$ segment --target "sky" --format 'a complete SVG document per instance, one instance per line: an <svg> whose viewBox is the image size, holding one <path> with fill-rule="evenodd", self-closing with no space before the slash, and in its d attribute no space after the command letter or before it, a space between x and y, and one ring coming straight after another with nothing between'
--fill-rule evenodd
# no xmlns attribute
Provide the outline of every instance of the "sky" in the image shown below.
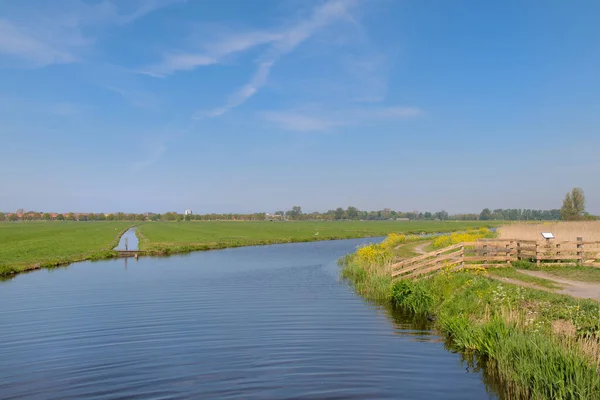
<svg viewBox="0 0 600 400"><path fill-rule="evenodd" d="M338 207L478 213L483 208L559 208L566 192L575 187L584 188L589 212L600 213L600 1L561 1L331 0L127 0L0 0L0 211L29 210L67 212L161 212L191 209L197 213L274 211L300 205L304 211L324 211Z"/></svg>

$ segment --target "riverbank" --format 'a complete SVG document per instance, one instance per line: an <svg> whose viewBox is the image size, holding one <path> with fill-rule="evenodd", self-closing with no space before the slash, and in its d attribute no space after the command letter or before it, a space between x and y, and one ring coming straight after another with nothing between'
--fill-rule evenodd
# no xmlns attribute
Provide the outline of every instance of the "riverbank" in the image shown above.
<svg viewBox="0 0 600 400"><path fill-rule="evenodd" d="M359 250L343 259L342 276L350 280L358 293L371 300L404 308L417 315L425 316L434 321L435 327L445 336L450 349L480 358L486 364L489 371L501 380L509 398L560 399L594 399L600 391L600 350L599 303L592 300L584 300L550 292L526 288L492 279L486 270L455 272L443 271L430 278L417 281L392 281L388 268L393 258L390 248L384 241L375 256L368 256L373 250Z"/></svg>
<svg viewBox="0 0 600 400"><path fill-rule="evenodd" d="M391 233L416 234L429 234L441 232L452 232L485 226L499 226L498 222L478 221L338 221L238 222L219 221L217 222L185 222L181 223L161 222L143 224L138 230L140 241L140 249L155 255L173 254L201 250L211 250L235 247L329 240L336 240L386 236Z"/></svg>
<svg viewBox="0 0 600 400"><path fill-rule="evenodd" d="M147 255L160 256L198 251L250 246L385 236L393 232L428 234L439 232L459 231L473 227L498 224L485 221L335 221L243 222L220 221L210 222L152 222L142 223L113 221L109 222L56 222L0 223L0 276L12 276L19 272L65 265L80 261L115 258L119 255L114 249L121 235L129 228L136 225L140 251Z"/></svg>
<svg viewBox="0 0 600 400"><path fill-rule="evenodd" d="M0 224L0 277L9 277L19 273L44 268L51 268L81 261L109 259L119 256L117 252L113 250L122 235L136 223L127 222L37 222L33 223L12 223Z"/></svg>

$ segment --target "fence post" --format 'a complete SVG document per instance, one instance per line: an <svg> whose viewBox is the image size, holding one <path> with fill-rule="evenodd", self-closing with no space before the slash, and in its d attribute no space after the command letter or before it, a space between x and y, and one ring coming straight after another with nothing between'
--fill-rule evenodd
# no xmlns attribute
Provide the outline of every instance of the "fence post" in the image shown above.
<svg viewBox="0 0 600 400"><path fill-rule="evenodd" d="M465 251L464 249L464 245L463 243L460 249L460 256L461 264L460 262L461 268L462 269L464 269L464 255Z"/></svg>
<svg viewBox="0 0 600 400"><path fill-rule="evenodd" d="M538 241L536 241L536 264L539 268L540 262L539 249L539 245L540 246Z"/></svg>
<svg viewBox="0 0 600 400"><path fill-rule="evenodd" d="M555 252L556 260L554 261L560 261L561 259L560 243L557 243L556 246L556 254Z"/></svg>
<svg viewBox="0 0 600 400"><path fill-rule="evenodd" d="M521 242L517 242L517 260L520 261L521 259Z"/></svg>
<svg viewBox="0 0 600 400"><path fill-rule="evenodd" d="M583 238L581 237L577 237L577 249L578 263L579 265L583 265L584 264L584 260L583 243Z"/></svg>
<svg viewBox="0 0 600 400"><path fill-rule="evenodd" d="M505 248L506 256L507 260L506 260L508 265L512 264L511 263L511 252L510 243L506 244L506 250Z"/></svg>

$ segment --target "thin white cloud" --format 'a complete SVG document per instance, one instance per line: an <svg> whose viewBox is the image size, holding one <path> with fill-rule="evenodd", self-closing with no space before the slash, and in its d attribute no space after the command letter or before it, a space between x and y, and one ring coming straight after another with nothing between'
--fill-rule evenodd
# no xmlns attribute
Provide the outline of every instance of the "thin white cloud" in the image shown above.
<svg viewBox="0 0 600 400"><path fill-rule="evenodd" d="M226 105L206 112L197 112L193 117L197 119L204 116L211 117L217 117L242 104L257 92L259 88L265 84L274 62L262 62L259 66L250 82L243 86L236 92L230 96Z"/></svg>
<svg viewBox="0 0 600 400"><path fill-rule="evenodd" d="M192 71L198 67L211 65L220 63L226 57L236 53L245 51L257 46L273 42L281 37L281 34L257 31L258 32L250 32L228 36L203 45L204 49L203 53L191 52L171 52L166 54L160 63L142 68L137 72L155 77L165 77L181 71Z"/></svg>
<svg viewBox="0 0 600 400"><path fill-rule="evenodd" d="M29 61L33 66L42 66L50 64L54 64L71 63L77 61L77 57L68 51L55 46L38 39L29 34L25 29L18 27L9 21L4 19L0 19L0 54L6 55Z"/></svg>
<svg viewBox="0 0 600 400"><path fill-rule="evenodd" d="M380 109L372 110L367 112L367 116L374 118L405 118L416 117L422 115L423 111L419 108L413 107L393 106L395 107L385 107Z"/></svg>
<svg viewBox="0 0 600 400"><path fill-rule="evenodd" d="M387 120L399 120L413 118L420 116L424 114L421 109L414 107L395 106L393 107L365 108L353 108L345 110L338 110L326 112L322 110L318 111L271 111L262 113L262 118L268 122L284 130L306 132L325 132L332 131L338 128L350 126L356 126L374 121L377 122Z"/></svg>
<svg viewBox="0 0 600 400"><path fill-rule="evenodd" d="M317 131L328 131L336 127L347 125L349 123L320 117L305 115L294 112L266 112L262 114L264 119L286 130L302 132Z"/></svg>
<svg viewBox="0 0 600 400"><path fill-rule="evenodd" d="M152 165L162 158L167 149L166 145L161 143L157 143L150 148L147 153L145 158L132 164L132 171L138 172Z"/></svg>
<svg viewBox="0 0 600 400"><path fill-rule="evenodd" d="M125 89L120 87L114 86L106 86L106 89L118 94L124 99L136 107L148 109L154 109L158 108L160 101L158 97L152 93L147 91L131 89Z"/></svg>
<svg viewBox="0 0 600 400"><path fill-rule="evenodd" d="M11 19L9 15L4 15L0 20L0 57L3 56L25 62L27 66L38 67L54 64L74 63L81 60L80 50L94 43L94 37L84 35L84 29L101 27L105 25L122 25L129 24L155 10L184 0L146 0L134 2L130 2L133 6L129 12L119 13L116 3L106 0L92 5L79 0L72 0L65 3L40 3L38 7L23 8L22 13Z"/></svg>
<svg viewBox="0 0 600 400"><path fill-rule="evenodd" d="M292 51L299 45L315 34L319 30L337 21L344 20L352 21L348 11L356 2L353 0L336 0L330 1L314 9L309 18L301 21L288 30L281 33L278 39L273 42L265 55L263 61L259 65L250 82L245 85L232 95L226 105L204 113L206 116L219 116L242 104L249 98L255 94L267 81L268 77L273 66L280 57Z"/></svg>
<svg viewBox="0 0 600 400"><path fill-rule="evenodd" d="M177 71L190 71L199 66L206 66L218 63L218 59L204 55L174 53L166 56L164 61L161 64L150 66L140 70L139 73L156 77L165 77Z"/></svg>
<svg viewBox="0 0 600 400"><path fill-rule="evenodd" d="M48 111L52 114L63 117L68 117L77 115L82 113L85 107L76 104L65 102L61 102L52 104L48 107Z"/></svg>

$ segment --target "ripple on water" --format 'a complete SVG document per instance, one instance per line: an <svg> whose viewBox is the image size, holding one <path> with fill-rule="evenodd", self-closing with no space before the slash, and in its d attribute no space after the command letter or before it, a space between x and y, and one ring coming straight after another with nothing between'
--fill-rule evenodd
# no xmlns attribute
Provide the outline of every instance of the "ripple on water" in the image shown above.
<svg viewBox="0 0 600 400"><path fill-rule="evenodd" d="M0 302L4 305L0 313L0 398L78 399L83 398L170 398L310 398L333 399L396 398L419 399L489 399L479 374L466 374L458 356L445 351L437 336L412 324L394 322L384 310L365 303L337 278L336 258L355 249L360 240L351 240L232 249L163 258L143 258L124 267L123 260L76 264L64 269L27 274L0 284Z"/></svg>

